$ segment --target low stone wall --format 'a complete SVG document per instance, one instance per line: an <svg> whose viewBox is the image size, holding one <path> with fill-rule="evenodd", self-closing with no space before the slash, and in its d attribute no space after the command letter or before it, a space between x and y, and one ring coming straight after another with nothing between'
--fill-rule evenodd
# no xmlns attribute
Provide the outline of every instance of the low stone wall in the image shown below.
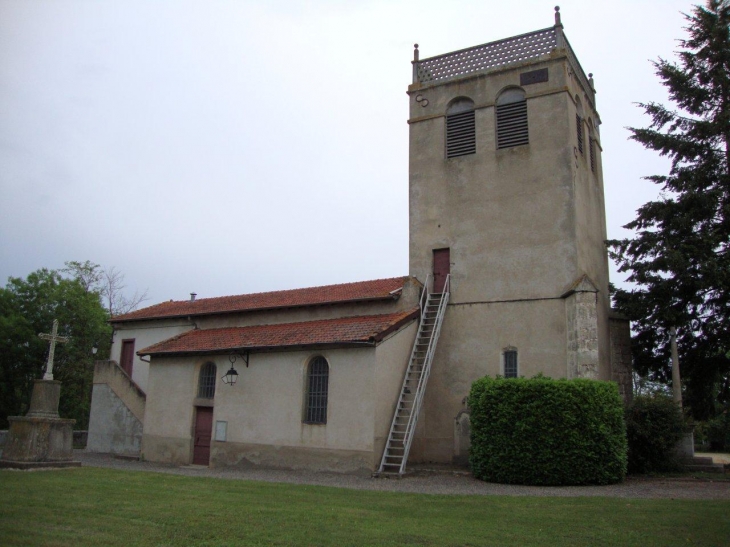
<svg viewBox="0 0 730 547"><path fill-rule="evenodd" d="M210 467L215 468L245 468L258 467L270 469L303 469L338 473L357 474L368 476L374 471L379 461L379 457L371 451L316 448L301 446L281 446L258 444L213 441L211 446Z"/></svg>
<svg viewBox="0 0 730 547"><path fill-rule="evenodd" d="M88 434L88 430L78 430L73 432L73 448L85 448L87 443ZM0 430L0 458L2 458L3 448L6 442L8 434L8 430Z"/></svg>

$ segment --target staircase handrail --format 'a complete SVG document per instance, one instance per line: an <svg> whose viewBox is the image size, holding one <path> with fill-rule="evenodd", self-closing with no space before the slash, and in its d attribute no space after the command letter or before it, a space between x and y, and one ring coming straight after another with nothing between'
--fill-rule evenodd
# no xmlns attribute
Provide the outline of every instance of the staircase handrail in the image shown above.
<svg viewBox="0 0 730 547"><path fill-rule="evenodd" d="M431 364L444 316L447 302L449 297L450 283L450 274L447 274L442 291L442 296L439 305L434 326L434 330L430 338L429 343L424 361L424 369L420 377L416 391L414 403L404 435L404 455L401 464L400 473L404 473L407 459L424 396L426 383L430 374Z"/></svg>
<svg viewBox="0 0 730 547"><path fill-rule="evenodd" d="M422 318L428 297L428 286L431 275L430 273L427 275L419 301L420 313Z"/></svg>

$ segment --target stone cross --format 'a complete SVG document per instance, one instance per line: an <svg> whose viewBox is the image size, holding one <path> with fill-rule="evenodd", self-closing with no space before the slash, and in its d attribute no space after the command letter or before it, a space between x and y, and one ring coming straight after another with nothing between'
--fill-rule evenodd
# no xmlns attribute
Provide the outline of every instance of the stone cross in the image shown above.
<svg viewBox="0 0 730 547"><path fill-rule="evenodd" d="M55 349L56 343L65 343L69 341L69 337L58 336L58 320L53 320L52 334L41 333L38 336L42 339L50 341L50 347L46 367L46 371L43 377L43 380L53 380L53 375L52 373Z"/></svg>

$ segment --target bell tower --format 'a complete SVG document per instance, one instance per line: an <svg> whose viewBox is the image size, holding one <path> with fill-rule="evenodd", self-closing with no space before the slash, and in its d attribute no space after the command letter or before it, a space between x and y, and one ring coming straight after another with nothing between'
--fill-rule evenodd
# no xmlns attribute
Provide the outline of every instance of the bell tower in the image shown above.
<svg viewBox="0 0 730 547"><path fill-rule="evenodd" d="M410 274L422 281L450 275L450 297L412 452L413 460L450 461L463 457L460 419L471 382L486 375L572 377L610 379L608 270L600 134L593 77L585 74L564 33L557 7L553 27L421 60L416 43L413 64L413 81L408 90L410 104L409 137Z"/></svg>

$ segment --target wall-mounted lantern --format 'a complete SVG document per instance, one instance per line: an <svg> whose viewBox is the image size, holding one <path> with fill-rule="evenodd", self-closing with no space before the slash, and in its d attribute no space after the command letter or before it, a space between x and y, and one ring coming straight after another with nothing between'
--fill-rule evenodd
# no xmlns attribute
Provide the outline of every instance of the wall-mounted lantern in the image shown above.
<svg viewBox="0 0 730 547"><path fill-rule="evenodd" d="M231 367L228 371L222 378L223 383L228 384L232 386L236 383L238 375L237 371L233 368L232 364Z"/></svg>
<svg viewBox="0 0 730 547"><path fill-rule="evenodd" d="M232 386L236 383L238 375L237 371L232 367L239 356L245 363L247 368L249 364L249 352L247 351L243 354L231 354L229 357L229 361L231 362L231 366L227 373L221 378L224 384L228 384Z"/></svg>

